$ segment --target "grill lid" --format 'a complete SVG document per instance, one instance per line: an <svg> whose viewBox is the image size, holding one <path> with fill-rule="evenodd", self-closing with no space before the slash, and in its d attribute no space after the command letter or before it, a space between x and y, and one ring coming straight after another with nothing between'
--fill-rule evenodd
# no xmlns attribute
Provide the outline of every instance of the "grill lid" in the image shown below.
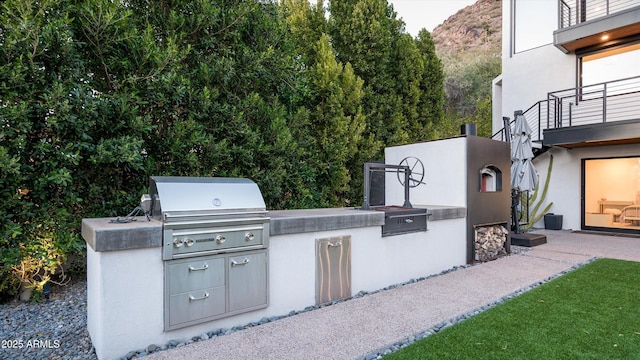
<svg viewBox="0 0 640 360"><path fill-rule="evenodd" d="M162 214L186 212L197 212L208 213L245 211L266 209L265 203L257 184L246 178L193 177L166 177L152 176L150 180L150 193L153 200L152 212L153 218L159 218Z"/></svg>

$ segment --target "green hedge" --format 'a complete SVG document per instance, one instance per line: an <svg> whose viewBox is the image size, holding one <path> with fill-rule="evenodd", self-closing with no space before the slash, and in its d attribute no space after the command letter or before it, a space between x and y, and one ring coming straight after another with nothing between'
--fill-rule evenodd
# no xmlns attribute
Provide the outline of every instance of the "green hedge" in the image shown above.
<svg viewBox="0 0 640 360"><path fill-rule="evenodd" d="M338 61L322 9L311 9L306 0L268 1L111 1L105 0L53 1L7 0L0 7L0 300L14 296L22 283L37 290L47 281L64 281L62 274L71 257L82 258L84 243L79 233L81 218L117 216L128 213L147 190L150 175L248 177L257 182L270 209L299 208L356 205L360 204L362 162L382 157L382 148L391 137L378 136L386 126L380 117L383 112L364 107L376 100L365 72L354 69L348 61ZM427 32L414 44L393 20L387 43L396 44L384 63L384 71L397 71L393 61L413 66L393 83L394 73L387 73L388 97L401 105L405 91L413 104L433 101L419 96L422 88L443 88L437 81L427 84L423 63L437 61ZM421 130L434 120L423 114L441 117L441 99L435 101L437 112L402 108L394 113L393 132L412 135L407 141L426 140L428 136ZM312 43L297 42L295 21L307 18L301 23ZM371 0L358 0L370 7ZM390 11L381 14L395 18ZM412 73L418 80L407 79Z"/></svg>

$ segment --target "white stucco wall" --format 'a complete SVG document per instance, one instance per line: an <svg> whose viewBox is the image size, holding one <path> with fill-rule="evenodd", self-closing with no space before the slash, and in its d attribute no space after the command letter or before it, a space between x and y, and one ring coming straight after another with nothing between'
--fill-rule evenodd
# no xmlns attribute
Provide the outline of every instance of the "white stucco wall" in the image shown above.
<svg viewBox="0 0 640 360"><path fill-rule="evenodd" d="M378 236L365 238L361 237L352 239L352 291L354 295L361 291L374 291L395 284L401 283L413 279L428 276L459 265L466 264L466 218L459 218L450 220L428 221L428 232L419 232L395 236L382 237Z"/></svg>
<svg viewBox="0 0 640 360"><path fill-rule="evenodd" d="M502 117L507 115L503 115L502 108L503 104L502 95L502 74L492 80L492 130L491 134L495 134L503 128L502 123L503 125Z"/></svg>
<svg viewBox="0 0 640 360"><path fill-rule="evenodd" d="M565 54L551 43L542 46L513 54L511 25L513 25L511 15L511 1L505 0L503 4L502 76L502 93L501 108L502 116L507 116L513 119L513 113L517 110L526 110L538 101L546 99L549 92L576 87L576 57L572 54ZM532 12L529 16L532 20L551 17L557 19L557 14L548 12L542 7L538 13ZM498 130L502 128L501 117L494 115L494 129Z"/></svg>
<svg viewBox="0 0 640 360"><path fill-rule="evenodd" d="M410 190L410 200L413 205L439 205L466 206L466 172L467 150L465 137L454 138L385 148L385 164L398 165L406 156L412 156L421 160L425 169L424 183ZM385 191L387 205L402 205L404 198L404 188L398 181L396 173L388 173L386 177Z"/></svg>
<svg viewBox="0 0 640 360"><path fill-rule="evenodd" d="M582 159L586 159L631 156L640 156L640 150L637 145L618 146L579 148L568 150L561 148L554 148L534 160L534 164L538 173L542 188L546 177L550 155L554 157L548 192L545 203L554 202L550 212L556 214L563 215L563 228L577 230L581 229L581 193ZM544 224L541 219L534 227L543 228Z"/></svg>
<svg viewBox="0 0 640 360"><path fill-rule="evenodd" d="M576 64L575 55L567 55L552 45L546 45L541 47L516 54L508 58L503 58L502 79L502 105L503 113L513 119L513 113L516 109L525 111L538 101L547 99L547 93L555 91L576 87Z"/></svg>

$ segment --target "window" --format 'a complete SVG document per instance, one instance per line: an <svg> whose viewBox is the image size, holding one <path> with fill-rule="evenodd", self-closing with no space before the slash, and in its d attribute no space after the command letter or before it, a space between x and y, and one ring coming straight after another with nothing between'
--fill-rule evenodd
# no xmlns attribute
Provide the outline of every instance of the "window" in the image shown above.
<svg viewBox="0 0 640 360"><path fill-rule="evenodd" d="M640 67L636 65L640 63L640 43L618 47L583 56L580 58L581 64L581 85L584 87L596 84L633 77L640 76ZM613 84L607 88L607 95L626 93L630 91L637 90L638 85L638 81L625 80L621 82ZM629 88L633 86L637 89Z"/></svg>
<svg viewBox="0 0 640 360"><path fill-rule="evenodd" d="M515 54L516 53L553 43L553 32L557 27L557 0L538 0L534 1L528 0L512 0L513 22L513 45Z"/></svg>

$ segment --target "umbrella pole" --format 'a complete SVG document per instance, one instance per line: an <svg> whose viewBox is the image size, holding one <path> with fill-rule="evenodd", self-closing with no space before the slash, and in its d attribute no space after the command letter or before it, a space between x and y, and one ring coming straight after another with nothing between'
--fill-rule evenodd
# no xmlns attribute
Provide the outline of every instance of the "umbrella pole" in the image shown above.
<svg viewBox="0 0 640 360"><path fill-rule="evenodd" d="M517 235L519 232L519 221L517 213L517 206L519 202L519 198L520 198L518 190L513 189L511 192L512 204L512 229Z"/></svg>

